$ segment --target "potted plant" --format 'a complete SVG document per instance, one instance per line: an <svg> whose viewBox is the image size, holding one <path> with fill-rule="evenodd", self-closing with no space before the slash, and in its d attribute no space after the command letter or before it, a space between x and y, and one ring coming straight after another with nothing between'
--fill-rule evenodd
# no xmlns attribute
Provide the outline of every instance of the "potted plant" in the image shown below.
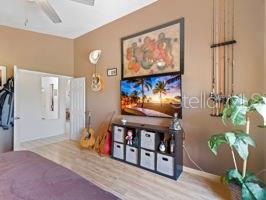
<svg viewBox="0 0 266 200"><path fill-rule="evenodd" d="M250 125L251 121L250 117L250 113L257 113L261 115L264 120L264 124L258 127L265 128L266 126L266 96L258 95L250 99L243 96L234 96L229 98L225 106L222 117L223 122L229 121L236 127L245 127L245 130L238 129L219 134L214 135L209 139L208 144L211 151L217 156L218 149L221 144L225 144L229 146L231 153L232 159L234 164L234 168L226 171L225 176L222 177L222 181L228 183L230 188L233 199L237 199L250 200L266 200L266 191L265 184L251 172L247 171L247 165L249 154L249 146L255 147L256 145L250 134ZM243 165L240 169L236 161L236 157L237 153L243 161Z"/></svg>

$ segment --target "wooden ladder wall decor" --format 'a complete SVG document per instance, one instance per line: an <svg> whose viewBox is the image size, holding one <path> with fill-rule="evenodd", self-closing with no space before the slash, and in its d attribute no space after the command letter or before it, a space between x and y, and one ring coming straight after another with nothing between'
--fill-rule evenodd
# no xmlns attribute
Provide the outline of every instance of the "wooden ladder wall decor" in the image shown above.
<svg viewBox="0 0 266 200"><path fill-rule="evenodd" d="M226 102L229 96L234 94L234 69L235 65L234 58L234 45L236 44L236 40L234 38L235 5L235 0L213 0L213 5L212 9L213 15L213 28L212 40L213 44L211 45L212 51L212 65L213 69L212 74L212 90L210 94L210 98L212 102L212 112L211 116L218 117L222 115L223 109Z"/></svg>

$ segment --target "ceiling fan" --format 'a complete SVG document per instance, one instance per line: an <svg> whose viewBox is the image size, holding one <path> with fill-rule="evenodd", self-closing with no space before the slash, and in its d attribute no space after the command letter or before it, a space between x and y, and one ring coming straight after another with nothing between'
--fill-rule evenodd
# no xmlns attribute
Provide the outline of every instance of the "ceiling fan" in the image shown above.
<svg viewBox="0 0 266 200"><path fill-rule="evenodd" d="M62 21L59 16L55 10L51 5L48 0L29 0L27 1L34 2L43 10L43 11L51 20L52 22L56 24L57 23L62 23ZM70 0L72 1L83 4L91 6L94 6L95 0Z"/></svg>

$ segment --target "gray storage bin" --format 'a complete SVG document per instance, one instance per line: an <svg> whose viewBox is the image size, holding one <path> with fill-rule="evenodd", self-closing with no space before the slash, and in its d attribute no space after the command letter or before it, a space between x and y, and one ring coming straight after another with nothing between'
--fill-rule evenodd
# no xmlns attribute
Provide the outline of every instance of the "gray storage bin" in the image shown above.
<svg viewBox="0 0 266 200"><path fill-rule="evenodd" d="M155 133L146 131L144 130L142 130L141 133L141 147L146 149L155 150Z"/></svg>
<svg viewBox="0 0 266 200"><path fill-rule="evenodd" d="M125 137L125 129L123 127L115 126L114 127L114 141L124 143Z"/></svg>
<svg viewBox="0 0 266 200"><path fill-rule="evenodd" d="M126 145L126 161L130 163L137 164L138 162L138 149L130 146Z"/></svg>
<svg viewBox="0 0 266 200"><path fill-rule="evenodd" d="M114 142L113 147L113 157L116 158L123 160L124 160L124 146L125 145L121 144Z"/></svg>
<svg viewBox="0 0 266 200"><path fill-rule="evenodd" d="M157 171L166 175L170 176L174 176L174 158L170 156L168 156L158 153L157 156Z"/></svg>
<svg viewBox="0 0 266 200"><path fill-rule="evenodd" d="M140 164L141 166L148 169L153 170L155 169L155 153L153 152L142 149L141 148L141 153Z"/></svg>

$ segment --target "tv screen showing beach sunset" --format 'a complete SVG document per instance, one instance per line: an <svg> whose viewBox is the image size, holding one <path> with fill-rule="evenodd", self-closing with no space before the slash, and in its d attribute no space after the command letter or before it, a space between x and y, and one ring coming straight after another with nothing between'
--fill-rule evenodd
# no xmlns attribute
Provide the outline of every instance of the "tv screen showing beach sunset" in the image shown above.
<svg viewBox="0 0 266 200"><path fill-rule="evenodd" d="M176 111L181 119L182 113L182 109L181 105L182 101L181 94L181 75L168 75L166 76L147 77L141 78L137 78L125 80L121 80L121 114L126 115L146 116L153 117L164 117L169 118L173 116Z"/></svg>

